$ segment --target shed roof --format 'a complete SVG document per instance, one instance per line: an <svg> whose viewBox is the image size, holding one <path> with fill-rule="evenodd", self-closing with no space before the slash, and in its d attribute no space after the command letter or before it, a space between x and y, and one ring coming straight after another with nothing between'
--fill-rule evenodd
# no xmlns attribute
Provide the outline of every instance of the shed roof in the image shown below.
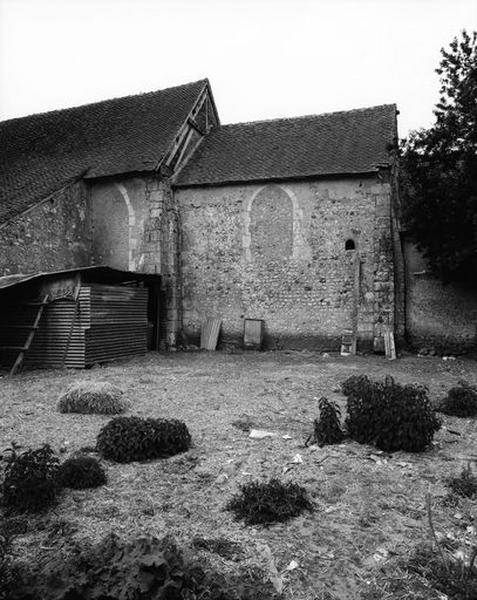
<svg viewBox="0 0 477 600"><path fill-rule="evenodd" d="M40 272L24 274L18 274L8 275L0 277L0 291L9 288L22 284L34 281L49 280L65 276L70 276L80 273L83 281L91 283L119 283L129 281L140 281L151 282L160 280L160 275L119 270L108 266L100 265L99 266L81 267L72 269L49 272Z"/></svg>
<svg viewBox="0 0 477 600"><path fill-rule="evenodd" d="M149 93L113 99L77 107L58 110L0 122L0 223L58 190L66 184L81 176L98 177L130 172L154 170L166 153L179 129L208 81L205 79L183 85Z"/></svg>
<svg viewBox="0 0 477 600"><path fill-rule="evenodd" d="M395 103L367 108L300 117L224 125L215 129L203 140L193 156L176 178L176 186L204 185L273 179L298 178L327 175L356 174L375 172L380 167L390 166L392 161L390 149L395 147L397 139L396 117L397 111Z"/></svg>

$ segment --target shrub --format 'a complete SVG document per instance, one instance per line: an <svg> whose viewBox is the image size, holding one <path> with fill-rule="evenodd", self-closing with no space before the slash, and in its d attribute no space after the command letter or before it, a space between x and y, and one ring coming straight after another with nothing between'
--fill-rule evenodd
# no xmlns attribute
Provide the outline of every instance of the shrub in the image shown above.
<svg viewBox="0 0 477 600"><path fill-rule="evenodd" d="M359 397L365 397L371 393L372 393L373 383L366 375L353 375L348 378L343 382L341 384L342 391L345 396L349 396L353 395Z"/></svg>
<svg viewBox="0 0 477 600"><path fill-rule="evenodd" d="M61 464L59 468L58 479L62 486L75 489L82 489L98 487L106 483L106 474L96 458L83 455L71 457Z"/></svg>
<svg viewBox="0 0 477 600"><path fill-rule="evenodd" d="M427 394L427 388L419 385L402 385L395 383L392 377L387 376L383 383L370 381L365 375L350 383L347 379L346 390L348 394L347 405L347 415L345 423L350 436L360 443L373 444L383 451L392 452L399 450L414 452L423 451L432 441L435 432L440 428L441 424L430 404Z"/></svg>
<svg viewBox="0 0 477 600"><path fill-rule="evenodd" d="M129 407L129 403L123 397L124 393L120 388L107 382L92 382L86 381L73 383L60 397L58 403L58 410L63 413L104 414L118 414L122 413Z"/></svg>
<svg viewBox="0 0 477 600"><path fill-rule="evenodd" d="M450 477L446 479L446 485L456 494L463 497L471 498L477 497L477 478L471 470L470 464L462 469L461 474L457 477Z"/></svg>
<svg viewBox="0 0 477 600"><path fill-rule="evenodd" d="M251 482L240 486L240 493L236 495L227 503L226 508L234 513L237 518L243 518L248 525L262 524L266 525L276 522L283 522L300 514L305 510L313 510L313 506L304 488L294 483L283 483L277 479L272 479L267 482Z"/></svg>
<svg viewBox="0 0 477 600"><path fill-rule="evenodd" d="M7 506L22 512L38 512L47 508L56 502L58 490L57 476L58 470L58 460L50 446L46 444L37 450L29 450L18 455L14 455L6 467L3 485L3 499Z"/></svg>
<svg viewBox="0 0 477 600"><path fill-rule="evenodd" d="M178 420L155 419L151 418L144 419L139 417L132 416L130 417L116 417L106 424L100 431L97 438L97 448L104 458L120 462L127 462L168 457L185 451L190 447L191 437L186 425Z"/></svg>
<svg viewBox="0 0 477 600"><path fill-rule="evenodd" d="M57 600L91 600L100 598L106 600L125 598L137 600L152 598L171 600L187 599L192 600L236 600L269 599L273 598L271 585L265 585L257 578L227 576L211 567L208 562L194 558L186 549L180 547L170 535L160 539L146 534L130 541L121 540L117 535L111 534L94 546L78 546L68 560L58 551L17 590L17 598L53 598Z"/></svg>
<svg viewBox="0 0 477 600"><path fill-rule="evenodd" d="M458 385L450 389L447 396L440 402L438 409L441 412L447 415L461 417L473 417L477 416L477 387L471 385L465 381L461 380Z"/></svg>
<svg viewBox="0 0 477 600"><path fill-rule="evenodd" d="M315 419L314 424L314 440L321 446L332 444L340 443L344 437L340 422L341 412L340 408L336 403L328 401L324 396L319 401L320 416L319 420Z"/></svg>

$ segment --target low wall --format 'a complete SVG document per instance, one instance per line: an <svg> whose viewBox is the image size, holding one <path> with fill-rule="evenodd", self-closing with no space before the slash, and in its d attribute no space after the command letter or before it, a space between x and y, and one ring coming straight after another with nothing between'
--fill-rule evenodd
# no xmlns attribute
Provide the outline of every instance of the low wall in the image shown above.
<svg viewBox="0 0 477 600"><path fill-rule="evenodd" d="M455 353L477 346L477 290L466 290L452 284L445 285L438 279L431 274L427 262L411 242L405 241L404 246L407 278L406 287L406 319L408 339L417 350L423 347L433 348L442 353Z"/></svg>

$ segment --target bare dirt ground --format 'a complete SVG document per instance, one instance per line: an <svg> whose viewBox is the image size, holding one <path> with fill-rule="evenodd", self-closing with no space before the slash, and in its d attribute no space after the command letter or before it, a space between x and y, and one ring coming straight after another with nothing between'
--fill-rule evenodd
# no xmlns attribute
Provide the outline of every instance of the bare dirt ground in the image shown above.
<svg viewBox="0 0 477 600"><path fill-rule="evenodd" d="M239 543L241 550L230 559L215 557L227 568L231 563L267 566L264 547L269 546L279 572L294 560L300 566L283 574L284 597L300 600L320 598L357 599L444 598L429 590L417 592L419 583L396 565L410 554L415 545L430 536L426 515L425 494L431 491L436 531L462 541L475 530L477 501L464 500L449 508L443 500L447 493L443 478L458 474L467 461L477 461L477 421L446 417L431 449L421 454L396 453L390 456L354 442L320 448L303 446L318 412L317 399L323 395L345 407L345 401L338 384L352 374L366 374L376 379L390 373L399 383L417 382L429 386L431 400L437 401L461 378L477 385L477 362L467 359L444 361L440 357L420 358L409 355L390 363L381 357L342 357L300 352L226 354L197 352L170 354L151 353L145 357L85 371L36 371L0 379L0 452L14 442L26 449L48 442L65 456L86 446L94 447L99 429L110 416L61 414L56 410L57 398L73 380L105 380L122 387L133 405L128 414L184 419L193 437L193 448L187 453L165 460L123 465L106 462L108 485L94 490L65 491L59 505L43 517L30 517L27 531L15 538L13 548L19 558L46 552L72 538L98 540L111 530L128 534L147 529L161 535L169 532L186 541L195 537L227 539ZM273 477L294 481L306 487L313 499L315 510L287 523L267 527L247 527L223 509L226 502L242 482ZM275 438L256 440L231 423L245 419L255 427L276 432ZM304 462L292 462L298 453Z"/></svg>

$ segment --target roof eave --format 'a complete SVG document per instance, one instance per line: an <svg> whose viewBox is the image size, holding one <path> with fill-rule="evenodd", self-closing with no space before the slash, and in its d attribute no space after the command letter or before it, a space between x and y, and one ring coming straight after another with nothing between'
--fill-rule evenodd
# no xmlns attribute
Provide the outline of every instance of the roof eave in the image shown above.
<svg viewBox="0 0 477 600"><path fill-rule="evenodd" d="M384 169L390 169L392 165L380 165L379 168L363 171L352 171L329 173L317 173L302 175L295 175L258 177L245 179L224 179L219 181L207 182L173 182L173 188L203 187L216 187L228 185L253 184L268 181L268 182L287 181L296 181L318 179L334 179L363 176L368 177L377 174Z"/></svg>
<svg viewBox="0 0 477 600"><path fill-rule="evenodd" d="M154 167L150 168L125 170L104 173L96 174L90 174L84 177L84 181L93 182L97 180L107 180L112 178L121 177L144 176L144 175L157 174L157 172Z"/></svg>

